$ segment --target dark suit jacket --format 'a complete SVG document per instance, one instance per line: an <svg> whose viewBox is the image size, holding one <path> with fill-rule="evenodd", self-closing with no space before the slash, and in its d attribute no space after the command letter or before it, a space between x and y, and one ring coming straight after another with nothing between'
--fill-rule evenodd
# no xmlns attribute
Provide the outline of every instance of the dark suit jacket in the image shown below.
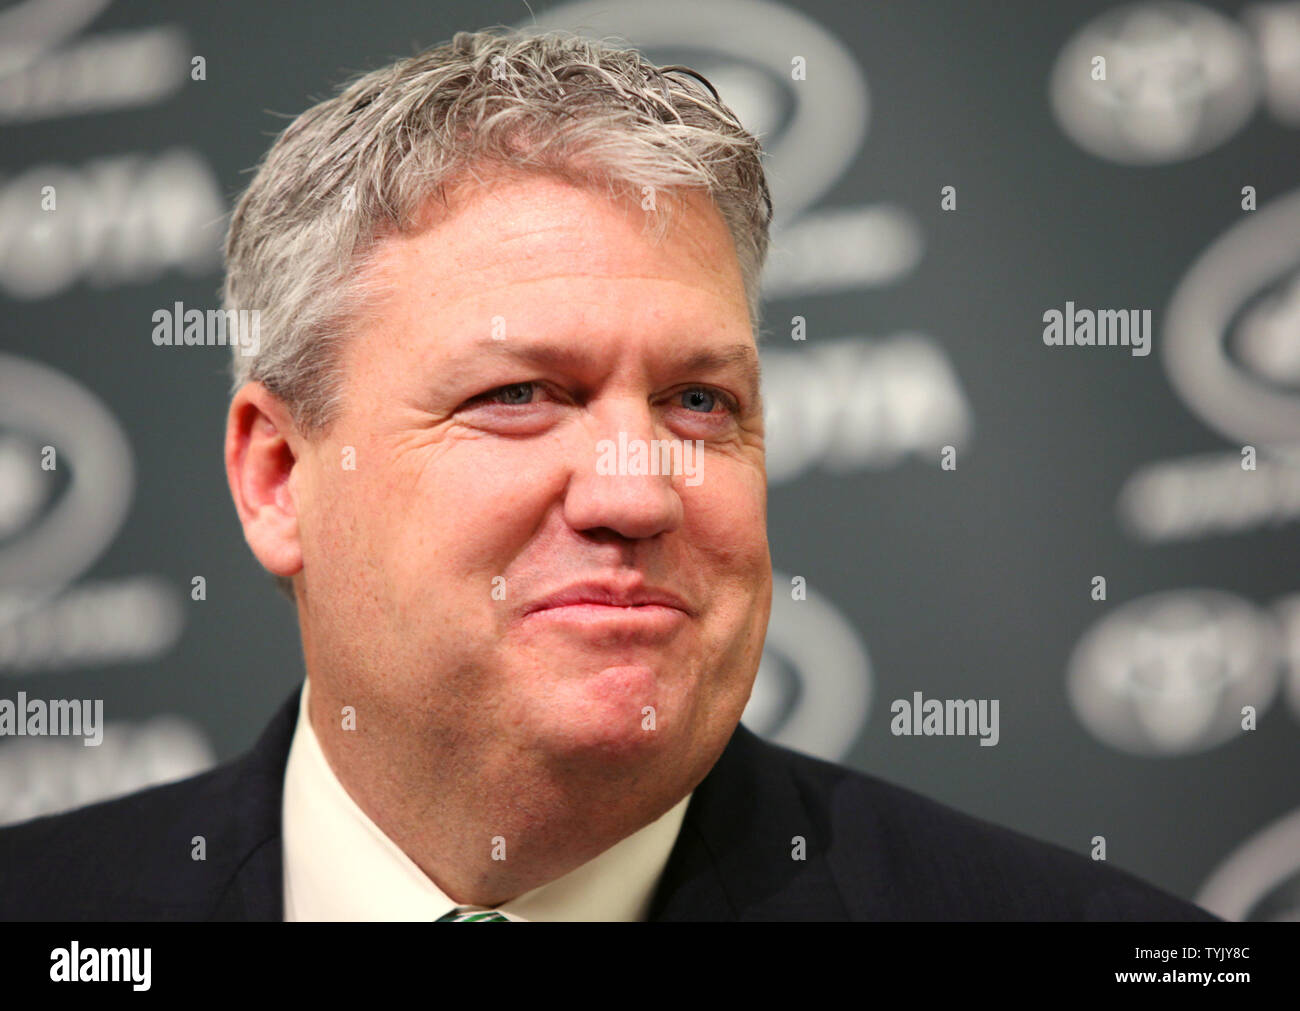
<svg viewBox="0 0 1300 1011"><path fill-rule="evenodd" d="M1209 920L1211 915L1115 869L963 814L869 776L769 744L739 725L721 758L695 791L648 917L655 920ZM296 690L250 751L238 759L191 778L76 810L0 829L0 920L282 920L281 785L298 712ZM192 860L193 837L206 839L206 860ZM791 859L795 835L806 839L806 860Z"/></svg>

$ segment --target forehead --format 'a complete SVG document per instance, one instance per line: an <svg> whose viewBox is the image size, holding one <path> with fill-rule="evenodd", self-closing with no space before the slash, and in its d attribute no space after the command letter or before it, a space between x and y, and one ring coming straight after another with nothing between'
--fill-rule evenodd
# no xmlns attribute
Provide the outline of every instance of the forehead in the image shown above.
<svg viewBox="0 0 1300 1011"><path fill-rule="evenodd" d="M674 317L734 317L739 311L748 323L744 285L731 236L719 213L705 193L654 194L652 209L645 197L612 195L604 190L545 175L496 174L465 180L426 204L417 231L383 240L372 262L372 272L400 308L461 318L461 323L523 312L557 322L575 316L615 326ZM655 238L656 215L668 214L668 227L661 237Z"/></svg>

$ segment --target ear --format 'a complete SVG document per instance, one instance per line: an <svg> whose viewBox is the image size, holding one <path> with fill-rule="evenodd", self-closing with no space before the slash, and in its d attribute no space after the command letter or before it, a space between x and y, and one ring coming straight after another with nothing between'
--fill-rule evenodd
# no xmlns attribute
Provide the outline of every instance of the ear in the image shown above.
<svg viewBox="0 0 1300 1011"><path fill-rule="evenodd" d="M297 457L294 448L301 448L301 439L286 407L260 383L245 384L234 396L228 413L224 453L228 482L248 545L261 564L275 576L292 577L303 567L293 478Z"/></svg>

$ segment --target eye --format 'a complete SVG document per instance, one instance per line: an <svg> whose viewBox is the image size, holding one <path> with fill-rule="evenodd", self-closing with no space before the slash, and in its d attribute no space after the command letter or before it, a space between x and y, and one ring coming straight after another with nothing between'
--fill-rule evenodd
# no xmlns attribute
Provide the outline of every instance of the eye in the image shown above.
<svg viewBox="0 0 1300 1011"><path fill-rule="evenodd" d="M681 405L694 413L711 414L717 404L721 403L725 410L734 413L737 409L736 401L721 391L708 387L696 386L683 391L678 395L682 398Z"/></svg>
<svg viewBox="0 0 1300 1011"><path fill-rule="evenodd" d="M472 403L493 403L505 406L523 406L529 404L532 400L538 384L530 381L510 384L491 390L473 398Z"/></svg>
<svg viewBox="0 0 1300 1011"><path fill-rule="evenodd" d="M504 436L533 436L548 430L559 421L563 407L572 402L563 389L557 390L543 379L508 383L485 391L466 400L458 410L467 426Z"/></svg>
<svg viewBox="0 0 1300 1011"><path fill-rule="evenodd" d="M535 386L530 382L522 382L499 388L489 395L493 400L501 399L501 402L511 404L519 404L531 401Z"/></svg>

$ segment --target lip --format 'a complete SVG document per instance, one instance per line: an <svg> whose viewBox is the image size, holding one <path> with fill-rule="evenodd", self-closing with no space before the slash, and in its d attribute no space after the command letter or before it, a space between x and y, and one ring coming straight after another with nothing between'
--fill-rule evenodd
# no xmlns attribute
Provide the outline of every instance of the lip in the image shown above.
<svg viewBox="0 0 1300 1011"><path fill-rule="evenodd" d="M690 616L694 612L681 597L669 590L637 583L620 584L610 581L591 581L571 585L537 600L525 607L524 617L543 612L568 608L581 609L584 614L598 615L606 611L610 614L634 617L641 612L647 617L663 613L664 609L671 609Z"/></svg>

